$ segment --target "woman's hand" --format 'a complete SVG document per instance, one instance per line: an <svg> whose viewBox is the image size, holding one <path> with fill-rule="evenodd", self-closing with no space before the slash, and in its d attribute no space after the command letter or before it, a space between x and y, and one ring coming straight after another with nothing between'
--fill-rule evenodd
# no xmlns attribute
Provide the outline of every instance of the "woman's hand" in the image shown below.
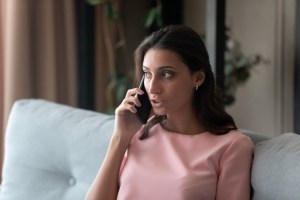
<svg viewBox="0 0 300 200"><path fill-rule="evenodd" d="M127 93L124 99L120 105L116 108L115 115L116 119L115 124L114 136L117 136L121 141L127 147L131 140L134 134L141 128L142 124L139 120L136 114L136 110L135 106L141 106L141 105L136 95L137 94L141 95L144 94L144 91L138 88L134 88L127 91Z"/></svg>
<svg viewBox="0 0 300 200"><path fill-rule="evenodd" d="M137 117L135 113L136 111L134 105L139 106L141 105L135 94L143 94L142 90L138 88L129 89L124 100L118 107L115 112L116 119L115 124L115 128L113 136L104 160L100 169L95 179L86 196L86 200L97 199L114 200L117 198L118 190L118 180L120 167L126 150L132 138L137 131L141 128L142 124Z"/></svg>

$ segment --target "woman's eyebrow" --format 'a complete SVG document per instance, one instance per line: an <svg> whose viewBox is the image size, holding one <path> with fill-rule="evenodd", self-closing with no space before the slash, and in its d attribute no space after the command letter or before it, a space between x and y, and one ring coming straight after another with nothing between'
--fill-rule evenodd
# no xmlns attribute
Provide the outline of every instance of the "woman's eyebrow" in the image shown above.
<svg viewBox="0 0 300 200"><path fill-rule="evenodd" d="M176 67L170 66L162 66L157 69L159 70L172 69L176 70ZM143 69L148 70L149 70L149 68L145 66L143 66Z"/></svg>

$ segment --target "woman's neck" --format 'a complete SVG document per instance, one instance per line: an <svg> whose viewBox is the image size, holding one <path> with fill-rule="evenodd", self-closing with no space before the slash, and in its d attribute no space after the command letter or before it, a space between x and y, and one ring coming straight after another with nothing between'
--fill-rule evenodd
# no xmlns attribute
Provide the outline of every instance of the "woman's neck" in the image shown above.
<svg viewBox="0 0 300 200"><path fill-rule="evenodd" d="M183 115L178 115L175 117L176 116L167 115L166 119L161 123L162 127L169 131L187 135L192 135L201 133L206 131L201 123L195 114L187 115L181 114Z"/></svg>

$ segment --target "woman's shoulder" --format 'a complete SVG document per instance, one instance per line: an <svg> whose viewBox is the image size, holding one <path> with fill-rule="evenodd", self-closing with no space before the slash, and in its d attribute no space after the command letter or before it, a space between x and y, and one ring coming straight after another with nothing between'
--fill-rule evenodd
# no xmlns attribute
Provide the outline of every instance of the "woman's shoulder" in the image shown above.
<svg viewBox="0 0 300 200"><path fill-rule="evenodd" d="M249 137L238 130L232 130L227 133L222 136L224 136L230 140L244 140L251 141L251 139Z"/></svg>
<svg viewBox="0 0 300 200"><path fill-rule="evenodd" d="M232 130L230 131L226 134L231 141L232 139L232 142L239 141L243 141L253 144L253 143L250 137L244 134L238 130Z"/></svg>
<svg viewBox="0 0 300 200"><path fill-rule="evenodd" d="M239 131L237 130L233 130L227 133L228 134L223 135L223 139L225 143L226 142L227 149L235 149L241 151L250 151L250 153L253 149L254 145L251 139L250 138Z"/></svg>
<svg viewBox="0 0 300 200"><path fill-rule="evenodd" d="M211 133L209 135L211 142L212 140L214 144L218 144L224 148L228 149L229 148L245 149L252 150L254 145L251 139L250 138L239 131L237 130L232 130L228 132L228 133L220 135L216 135Z"/></svg>

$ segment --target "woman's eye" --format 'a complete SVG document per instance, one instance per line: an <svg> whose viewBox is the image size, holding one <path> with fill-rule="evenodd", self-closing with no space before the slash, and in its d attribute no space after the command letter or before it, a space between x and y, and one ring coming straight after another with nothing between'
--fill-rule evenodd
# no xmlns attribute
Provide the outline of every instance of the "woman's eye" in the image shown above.
<svg viewBox="0 0 300 200"><path fill-rule="evenodd" d="M145 77L147 78L151 77L151 74L148 72L144 72Z"/></svg>
<svg viewBox="0 0 300 200"><path fill-rule="evenodd" d="M169 72L164 72L162 73L163 77L167 78L171 78L169 77L173 76L173 74Z"/></svg>

